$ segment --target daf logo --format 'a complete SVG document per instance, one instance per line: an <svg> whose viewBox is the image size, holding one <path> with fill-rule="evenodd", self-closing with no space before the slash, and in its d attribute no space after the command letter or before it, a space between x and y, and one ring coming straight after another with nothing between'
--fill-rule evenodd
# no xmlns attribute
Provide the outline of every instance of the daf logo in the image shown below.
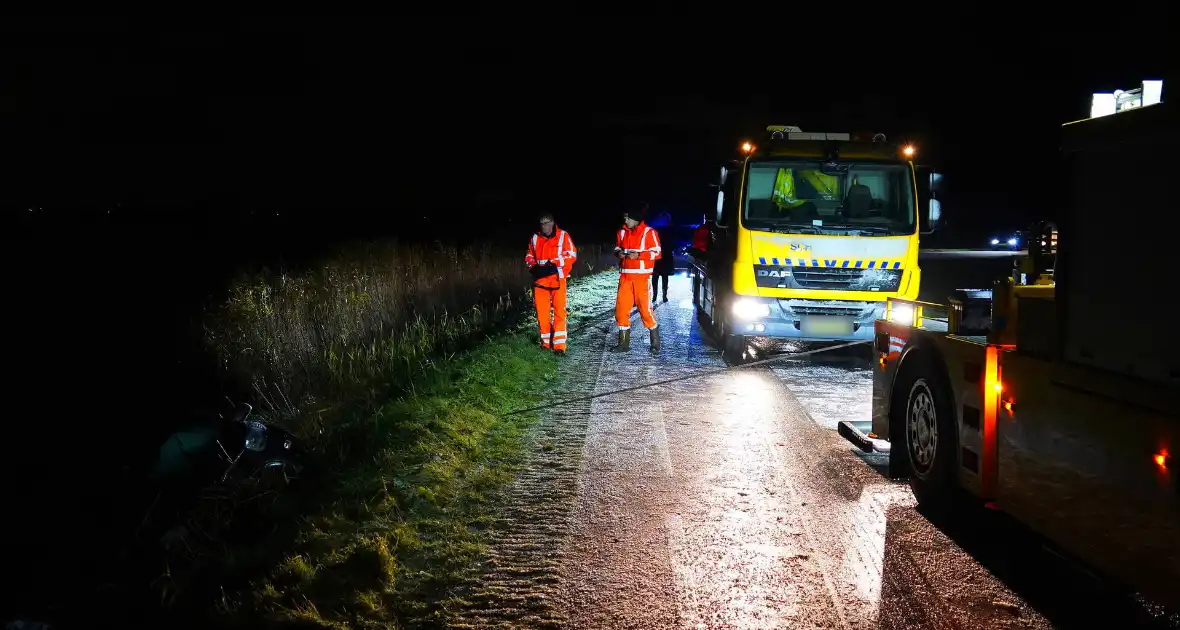
<svg viewBox="0 0 1180 630"><path fill-rule="evenodd" d="M803 243L791 243L789 246L790 251L795 252L808 252L812 249L811 245Z"/></svg>
<svg viewBox="0 0 1180 630"><path fill-rule="evenodd" d="M791 274L789 269L774 269L768 270L764 269L756 270L756 276L761 277L789 278Z"/></svg>

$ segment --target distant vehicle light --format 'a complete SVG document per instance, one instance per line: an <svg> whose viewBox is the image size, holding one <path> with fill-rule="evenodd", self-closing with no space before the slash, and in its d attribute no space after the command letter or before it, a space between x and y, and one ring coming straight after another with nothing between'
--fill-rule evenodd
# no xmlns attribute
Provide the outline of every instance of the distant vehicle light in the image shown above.
<svg viewBox="0 0 1180 630"><path fill-rule="evenodd" d="M1161 468L1166 469L1168 461L1168 454L1167 450L1163 450L1153 456L1153 461Z"/></svg>
<svg viewBox="0 0 1180 630"><path fill-rule="evenodd" d="M746 142L741 145L741 150L745 153L749 153L753 151L754 147L750 142Z"/></svg>
<svg viewBox="0 0 1180 630"><path fill-rule="evenodd" d="M1009 238L1007 242L1009 246L1010 245L1013 246L1017 245L1018 241L1014 236L1013 238Z"/></svg>
<svg viewBox="0 0 1180 630"><path fill-rule="evenodd" d="M994 238L990 240L991 245L998 245L1000 242L1001 241L997 238Z"/></svg>
<svg viewBox="0 0 1180 630"><path fill-rule="evenodd" d="M914 307L908 304L893 304L889 313L889 320L893 322L910 326L914 325Z"/></svg>
<svg viewBox="0 0 1180 630"><path fill-rule="evenodd" d="M903 148L902 152L904 156L908 157L912 157L916 151L912 145L908 145Z"/></svg>

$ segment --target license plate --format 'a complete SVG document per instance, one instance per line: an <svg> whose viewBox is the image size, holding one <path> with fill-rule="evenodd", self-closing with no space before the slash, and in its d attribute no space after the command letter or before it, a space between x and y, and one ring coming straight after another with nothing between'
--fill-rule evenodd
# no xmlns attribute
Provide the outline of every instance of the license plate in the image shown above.
<svg viewBox="0 0 1180 630"><path fill-rule="evenodd" d="M840 337L851 336L853 332L853 318L833 316L808 316L802 318L800 324L801 331L804 336L829 337Z"/></svg>

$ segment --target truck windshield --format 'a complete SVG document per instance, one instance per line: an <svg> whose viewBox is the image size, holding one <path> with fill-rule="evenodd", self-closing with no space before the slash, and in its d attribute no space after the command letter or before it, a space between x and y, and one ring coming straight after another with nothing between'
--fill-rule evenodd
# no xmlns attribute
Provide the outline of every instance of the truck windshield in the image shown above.
<svg viewBox="0 0 1180 630"><path fill-rule="evenodd" d="M771 160L750 163L743 218L746 228L785 232L858 234L868 236L909 235L915 230L912 172L907 164L859 162L844 162L848 170L838 174L824 174L819 161L791 160Z"/></svg>

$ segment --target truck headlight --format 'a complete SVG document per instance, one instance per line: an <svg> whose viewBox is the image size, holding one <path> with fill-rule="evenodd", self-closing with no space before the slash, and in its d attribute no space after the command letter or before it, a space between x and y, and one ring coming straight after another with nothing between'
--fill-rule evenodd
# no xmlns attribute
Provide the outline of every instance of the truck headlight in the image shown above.
<svg viewBox="0 0 1180 630"><path fill-rule="evenodd" d="M913 306L906 304L893 304L889 312L889 320L893 322L910 326L914 325L914 311Z"/></svg>
<svg viewBox="0 0 1180 630"><path fill-rule="evenodd" d="M741 298L733 303L732 311L736 318L750 320L764 318L770 316L770 304L748 298Z"/></svg>

